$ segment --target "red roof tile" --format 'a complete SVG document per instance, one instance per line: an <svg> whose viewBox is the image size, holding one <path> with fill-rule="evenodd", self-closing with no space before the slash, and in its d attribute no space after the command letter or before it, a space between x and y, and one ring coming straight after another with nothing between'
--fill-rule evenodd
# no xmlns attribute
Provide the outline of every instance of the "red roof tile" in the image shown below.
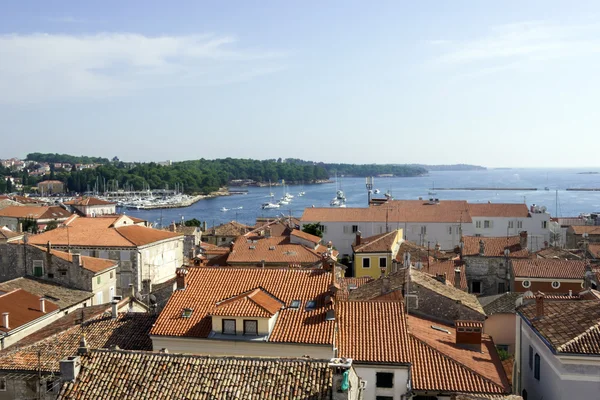
<svg viewBox="0 0 600 400"><path fill-rule="evenodd" d="M26 324L54 311L59 310L58 306L49 300L45 299L45 312L40 311L40 297L21 289L17 289L10 292L4 293L0 292L0 314L7 312L9 313L9 326L0 325L0 331L7 332ZM1 325L4 320L0 320Z"/></svg>
<svg viewBox="0 0 600 400"><path fill-rule="evenodd" d="M248 317L256 317L269 318L276 314L285 304L271 295L261 288L257 288L248 292L223 300L217 303L215 308L210 315L223 316Z"/></svg>
<svg viewBox="0 0 600 400"><path fill-rule="evenodd" d="M61 207L55 206L30 206L26 207L18 206L10 206L0 210L0 216L16 218L30 218L35 220L42 219L65 219L73 215Z"/></svg>
<svg viewBox="0 0 600 400"><path fill-rule="evenodd" d="M265 263L288 264L307 264L311 265L320 261L321 257L316 251L300 244L291 244L288 237L272 237L268 238L263 236L251 238L245 236L241 236L235 240L232 251L226 261L230 264L259 264L265 261Z"/></svg>
<svg viewBox="0 0 600 400"><path fill-rule="evenodd" d="M451 285L456 287L456 283L455 280L456 276L455 269L458 268L460 269L460 277L459 288L466 291L468 287L466 276L466 265L458 265L458 267L453 259L448 261L440 261L431 263L428 265L424 264L421 271L435 277L439 275L444 275L447 282Z"/></svg>
<svg viewBox="0 0 600 400"><path fill-rule="evenodd" d="M78 198L68 201L64 202L65 205L82 206L89 206L108 205L112 205L116 203L104 200L94 197L84 197L82 198Z"/></svg>
<svg viewBox="0 0 600 400"><path fill-rule="evenodd" d="M295 236L313 243L316 244L320 243L322 239L319 237L302 231L297 229L294 229L290 234L290 236Z"/></svg>
<svg viewBox="0 0 600 400"><path fill-rule="evenodd" d="M352 247L355 253L372 252L392 252L392 248L396 242L396 238L398 235L398 230L392 230L394 231L384 233L377 235L360 239L360 245L353 244Z"/></svg>
<svg viewBox="0 0 600 400"><path fill-rule="evenodd" d="M580 225L574 225L570 227L576 235L581 235L585 233L589 235L600 235L600 226Z"/></svg>
<svg viewBox="0 0 600 400"><path fill-rule="evenodd" d="M585 271L585 262L578 260L544 259L524 259L522 260L513 260L512 264L515 277L539 278L576 279L583 279Z"/></svg>
<svg viewBox="0 0 600 400"><path fill-rule="evenodd" d="M479 256L480 242L484 242L484 256L489 257L505 257L504 252L507 248L510 252L509 257L525 258L529 256L528 250L521 247L520 236L498 237L487 237L463 236L462 239L464 243L463 254L465 256Z"/></svg>
<svg viewBox="0 0 600 400"><path fill-rule="evenodd" d="M472 217L486 217L525 218L529 216L529 211L527 205L524 203L473 203L468 205L469 212Z"/></svg>

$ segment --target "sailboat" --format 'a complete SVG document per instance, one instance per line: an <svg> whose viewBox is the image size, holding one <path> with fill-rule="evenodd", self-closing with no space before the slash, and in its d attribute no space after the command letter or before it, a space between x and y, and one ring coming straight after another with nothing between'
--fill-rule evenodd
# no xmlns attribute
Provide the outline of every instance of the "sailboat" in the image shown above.
<svg viewBox="0 0 600 400"><path fill-rule="evenodd" d="M544 189L545 191L549 191L550 190L548 186L548 175L547 173L546 180L546 185Z"/></svg>
<svg viewBox="0 0 600 400"><path fill-rule="evenodd" d="M341 189L341 183L338 188L337 172L336 175L336 197L333 198L330 203L330 206L337 207L345 207L346 198L344 193Z"/></svg>
<svg viewBox="0 0 600 400"><path fill-rule="evenodd" d="M437 192L435 190L435 183L434 181L432 187L430 191L428 191L428 195L437 195Z"/></svg>

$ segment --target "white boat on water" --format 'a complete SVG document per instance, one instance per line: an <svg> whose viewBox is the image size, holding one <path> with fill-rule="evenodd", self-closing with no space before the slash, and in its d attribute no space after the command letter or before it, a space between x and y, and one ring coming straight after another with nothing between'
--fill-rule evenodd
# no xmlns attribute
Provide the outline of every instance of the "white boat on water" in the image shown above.
<svg viewBox="0 0 600 400"><path fill-rule="evenodd" d="M281 205L287 205L289 204L289 200L285 199L287 198L282 198L278 203Z"/></svg>
<svg viewBox="0 0 600 400"><path fill-rule="evenodd" d="M302 191L298 193L298 196L301 197L305 195L305 193L306 192Z"/></svg>
<svg viewBox="0 0 600 400"><path fill-rule="evenodd" d="M374 192L374 194L379 194L380 192L380 190L379 189L375 189Z"/></svg>
<svg viewBox="0 0 600 400"><path fill-rule="evenodd" d="M221 212L225 212L229 211L229 209L224 207L223 206L220 210Z"/></svg>
<svg viewBox="0 0 600 400"><path fill-rule="evenodd" d="M275 203L267 202L269 203L266 203L262 204L261 208L264 209L275 209L280 208L280 205Z"/></svg>

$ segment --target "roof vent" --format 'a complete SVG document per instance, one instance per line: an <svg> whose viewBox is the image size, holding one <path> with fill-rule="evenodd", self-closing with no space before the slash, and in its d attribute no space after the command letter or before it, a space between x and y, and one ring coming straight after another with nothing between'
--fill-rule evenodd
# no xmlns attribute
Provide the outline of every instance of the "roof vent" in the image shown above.
<svg viewBox="0 0 600 400"><path fill-rule="evenodd" d="M444 328L438 326L432 325L431 328L435 330L449 334L450 334L450 331Z"/></svg>
<svg viewBox="0 0 600 400"><path fill-rule="evenodd" d="M290 309L299 309L300 307L301 301L299 300L292 300L292 301L289 306Z"/></svg>
<svg viewBox="0 0 600 400"><path fill-rule="evenodd" d="M252 250L256 249L256 246L253 245L248 247L250 248L248 249Z"/></svg>
<svg viewBox="0 0 600 400"><path fill-rule="evenodd" d="M348 289L350 290L354 290L358 288L356 284L352 283L348 285Z"/></svg>
<svg viewBox="0 0 600 400"><path fill-rule="evenodd" d="M275 250L275 246L271 246L270 245L269 250Z"/></svg>
<svg viewBox="0 0 600 400"><path fill-rule="evenodd" d="M313 310L316 308L316 302L312 300L306 302L306 307L304 308L308 311Z"/></svg>
<svg viewBox="0 0 600 400"><path fill-rule="evenodd" d="M331 309L327 311L326 316L326 321L334 321L335 319L335 313L333 309Z"/></svg>

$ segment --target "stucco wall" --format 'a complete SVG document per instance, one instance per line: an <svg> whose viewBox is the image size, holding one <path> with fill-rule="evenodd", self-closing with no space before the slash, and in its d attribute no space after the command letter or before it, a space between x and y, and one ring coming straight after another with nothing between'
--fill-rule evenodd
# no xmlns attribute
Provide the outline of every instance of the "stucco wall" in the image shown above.
<svg viewBox="0 0 600 400"><path fill-rule="evenodd" d="M531 291L534 293L540 291L546 294L568 294L570 289L574 293L580 292L583 288L583 279L579 280L561 279L551 279L547 280L536 278L519 278L514 280L513 291L518 292L524 292ZM560 285L558 288L552 288L552 281L559 281ZM526 289L523 285L524 281L530 281L530 287Z"/></svg>
<svg viewBox="0 0 600 400"><path fill-rule="evenodd" d="M236 329L237 335L244 336L244 320L253 320L258 321L258 335L268 335L270 331L270 325L271 320L276 321L277 314L270 319L266 318L235 317L230 317L212 316L212 328L213 332L222 333L222 319L236 319Z"/></svg>
<svg viewBox="0 0 600 400"><path fill-rule="evenodd" d="M514 354L515 348L515 329L516 317L514 313L498 313L490 316L484 321L484 332L492 337L496 345L509 345L509 353Z"/></svg>
<svg viewBox="0 0 600 400"><path fill-rule="evenodd" d="M374 366L354 363L354 367L358 376L363 380L367 382L366 388L363 392L363 400L375 400L377 396L391 396L395 399L400 399L400 396L406 394L408 390L409 370L408 366ZM394 373L393 388L377 388L376 383L376 373L378 372Z"/></svg>

